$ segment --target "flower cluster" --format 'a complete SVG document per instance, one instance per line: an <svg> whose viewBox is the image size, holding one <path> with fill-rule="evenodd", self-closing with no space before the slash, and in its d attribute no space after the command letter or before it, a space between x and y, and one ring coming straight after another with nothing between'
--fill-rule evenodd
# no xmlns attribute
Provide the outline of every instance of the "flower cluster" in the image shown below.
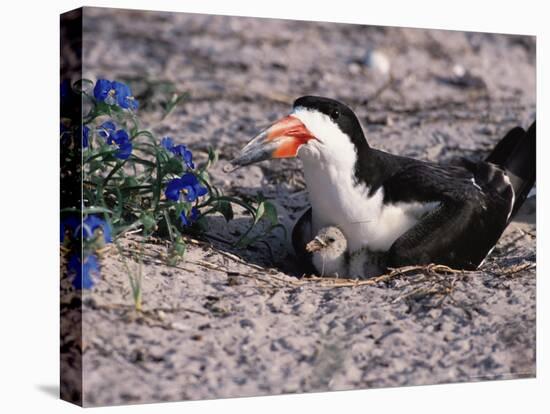
<svg viewBox="0 0 550 414"><path fill-rule="evenodd" d="M161 146L170 152L182 159L185 164L187 168L194 169L195 167L193 161L193 157L192 152L188 150L186 146L182 144L174 145L172 138L168 137L164 137L161 141Z"/></svg>
<svg viewBox="0 0 550 414"><path fill-rule="evenodd" d="M67 146L74 137L81 141L83 150L89 148L92 136L93 126L88 121L80 126L80 114L77 109L80 105L80 97L72 88L69 80L64 80L61 84L61 112L62 118L60 135L62 144ZM111 81L104 79L100 79L96 83L93 89L93 95L96 102L101 102L113 107L124 109L133 110L137 109L139 105L137 100L133 97L132 92L129 86L123 83L116 81ZM114 153L115 157L123 160L128 159L132 152L133 146L131 139L127 132L124 128L116 128L115 123L111 120L103 123L97 130L99 136L103 137L108 145L116 144L117 149Z"/></svg>
<svg viewBox="0 0 550 414"><path fill-rule="evenodd" d="M191 172L187 172L179 178L174 178L168 182L165 191L165 195L167 199L177 203L183 198L183 202L191 203L195 202L198 198L208 194L208 189L200 183L196 175ZM194 170L195 166L192 153L185 145L181 144L175 145L171 137L163 137L160 143L162 148L179 158L187 169ZM188 226L195 222L200 216L199 211L195 206L190 209L183 209L179 215L179 217L183 226Z"/></svg>
<svg viewBox="0 0 550 414"><path fill-rule="evenodd" d="M123 129L117 129L116 124L112 121L107 121L102 123L97 130L98 135L106 140L107 145L111 145L115 144L119 147L115 152L115 157L123 160L128 159L131 154L133 149L133 145L131 141L127 132Z"/></svg>
<svg viewBox="0 0 550 414"><path fill-rule="evenodd" d="M131 138L124 126L118 127L113 119L105 120L98 125L94 121L104 115L118 116L117 121L124 122L126 110L134 110L138 108L138 103L133 96L129 86L121 82L99 79L93 88L93 108L89 115L84 117L85 123L81 122L82 115L79 109L82 97L80 90L86 81L81 81L80 86L73 88L67 79L61 83L61 128L60 132L62 148L76 148L80 145L74 145L75 140L81 140L81 147L91 157L101 155L105 164L111 160L110 154L119 159L128 160L134 148ZM88 289L94 286L100 275L101 266L96 252L114 239L111 227L105 219L98 215L84 213L84 219L71 213L64 215L61 221L60 241L68 255L66 271L72 279L72 285L77 289ZM93 148L94 136L100 138L97 148ZM115 152L105 151L106 146L116 147ZM107 104L101 109L97 104L99 103ZM75 153L74 157L80 158L79 154Z"/></svg>
<svg viewBox="0 0 550 414"><path fill-rule="evenodd" d="M89 215L83 222L82 228L82 232L84 239L89 240L99 238L102 245L112 242L112 236L110 227L107 222L96 215Z"/></svg>
<svg viewBox="0 0 550 414"><path fill-rule="evenodd" d="M183 198L185 202L191 203L196 201L200 197L206 195L208 192L207 188L201 185L196 176L192 173L189 172L184 174L181 178L176 178L169 181L165 190L165 195L167 199L177 203ZM181 212L179 217L184 226L188 226L197 220L199 216L199 210L193 206L187 215L185 211Z"/></svg>
<svg viewBox="0 0 550 414"><path fill-rule="evenodd" d="M103 102L109 105L117 105L124 109L130 109L134 110L138 108L138 103L132 95L131 90L128 85L120 82L103 79L99 79L96 83L93 91L95 99L99 102Z"/></svg>
<svg viewBox="0 0 550 414"><path fill-rule="evenodd" d="M84 160L83 180L87 183L83 189L83 218L72 213L66 214L61 221L61 243L67 253L67 264L66 271L76 289L88 289L94 286L101 274L101 268L98 251L113 241L114 235L122 229L139 224L147 233L157 228L157 222L169 213L180 219L182 226L189 226L198 220L201 214L198 206L199 198L207 194L208 190L198 179L202 172L194 173L195 165L192 152L183 144L175 145L172 138L164 137L159 144L138 140L138 136L153 137L148 131L140 131L133 111L139 107L129 86L121 82L99 79L95 84L84 79L73 86L66 80L61 85L62 116L60 133L62 146L68 155L82 147L84 158L76 151L73 156L78 160ZM147 188L152 181L157 189L149 190L156 199L153 203L155 209L147 210L151 205L127 209L129 199L132 203L141 201L142 189ZM84 116L77 110L84 97L91 105L90 111ZM121 163L114 163L113 157L120 160L128 160L128 171L121 168ZM173 158L180 160L182 168L174 169ZM135 176L136 165L146 166L145 170L140 169L140 176ZM92 211L99 206L104 211L99 215ZM120 223L119 227L111 228L110 221ZM73 212L80 202L69 206ZM159 199L164 190L166 201ZM154 162L146 156L155 155ZM162 156L162 152L170 154L168 158ZM128 174L131 168L134 172L134 177ZM75 145L80 139L82 146ZM173 227L171 231L179 231Z"/></svg>
<svg viewBox="0 0 550 414"><path fill-rule="evenodd" d="M194 202L199 197L207 194L207 188L201 185L196 176L192 173L185 173L182 177L170 180L166 188L165 194L168 199L176 202L180 200L182 193L187 202Z"/></svg>
<svg viewBox="0 0 550 414"><path fill-rule="evenodd" d="M128 231L140 233L144 242L155 233L162 237L169 237L172 243L168 250L168 264L177 263L186 252L184 233L207 231L208 222L200 218L206 215L220 213L228 221L233 219L232 203L246 209L252 216L250 227L234 244L243 246L251 243L277 226L275 209L263 200L257 200L257 207L231 196L226 196L209 182L208 170L217 160L217 153L210 148L204 163L195 166L194 155L186 145L176 144L170 136L160 140L150 131L141 129L136 111L139 106L129 86L121 82L101 79L94 83L90 80L82 79L72 83L64 81L61 86L61 158L63 162L61 170L61 244L67 260L64 273L70 280L74 289L90 289L98 282L102 271L100 257L106 246ZM142 272L127 271L136 309L141 309L141 290ZM271 226L265 228L264 233L253 235L252 231L262 217L270 219ZM181 98L177 98L162 106L168 115ZM146 104L145 110L152 107Z"/></svg>
<svg viewBox="0 0 550 414"><path fill-rule="evenodd" d="M73 276L72 284L75 289L91 289L94 285L100 276L100 266L98 258L94 251L112 242L111 228L107 222L97 215L89 215L81 222L79 218L73 215L65 216L61 221L60 232L60 238L61 244L66 246L71 250L67 266L67 271L70 276ZM83 251L79 251L80 241L83 238L88 247ZM83 256L84 260L80 260Z"/></svg>

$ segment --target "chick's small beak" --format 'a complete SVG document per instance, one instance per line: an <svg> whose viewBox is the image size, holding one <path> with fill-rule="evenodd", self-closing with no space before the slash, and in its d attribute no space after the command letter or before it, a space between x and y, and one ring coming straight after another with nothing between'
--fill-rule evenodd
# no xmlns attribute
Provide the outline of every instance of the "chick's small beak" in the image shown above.
<svg viewBox="0 0 550 414"><path fill-rule="evenodd" d="M321 239L318 237L316 237L306 245L306 250L311 253L318 251L327 246L327 244Z"/></svg>
<svg viewBox="0 0 550 414"><path fill-rule="evenodd" d="M244 166L268 159L279 158L289 158L296 157L299 147L315 137L311 133L299 119L294 116L290 115L283 118L262 132L248 143L241 151L238 157L237 157L230 162L235 166Z"/></svg>

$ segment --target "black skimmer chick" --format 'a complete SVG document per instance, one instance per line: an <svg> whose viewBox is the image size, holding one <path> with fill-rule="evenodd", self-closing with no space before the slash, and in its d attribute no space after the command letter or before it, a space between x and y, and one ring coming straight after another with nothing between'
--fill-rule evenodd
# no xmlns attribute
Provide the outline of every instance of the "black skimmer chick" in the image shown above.
<svg viewBox="0 0 550 414"><path fill-rule="evenodd" d="M324 276L362 278L367 278L379 275L383 273L385 269L385 253L370 253L366 247L354 252L349 252L346 239L343 233L336 226L330 226L321 229L317 234L313 240L306 244L306 249L312 256L311 262L319 275Z"/></svg>
<svg viewBox="0 0 550 414"><path fill-rule="evenodd" d="M310 242L306 244L306 251L312 255L311 262L320 276L330 276L337 277L341 276L346 277L349 272L349 256L347 241L343 233L336 226L330 226L321 229L314 238Z"/></svg>
<svg viewBox="0 0 550 414"><path fill-rule="evenodd" d="M464 161L461 165L443 165L390 154L373 148L368 144L358 119L349 107L333 99L313 96L305 96L296 100L291 113L262 132L243 148L239 156L231 162L236 166L244 166L267 159L295 157L301 159L311 207L297 222L293 230L293 244L299 258L311 266L311 253L304 248L323 227L336 226L344 233L350 252L366 247L369 251L386 253L388 267L437 263L461 269L476 269L495 245L504 230L525 199L535 181L536 142L534 122L527 132L519 127L513 129L500 141L486 160L479 162Z"/></svg>

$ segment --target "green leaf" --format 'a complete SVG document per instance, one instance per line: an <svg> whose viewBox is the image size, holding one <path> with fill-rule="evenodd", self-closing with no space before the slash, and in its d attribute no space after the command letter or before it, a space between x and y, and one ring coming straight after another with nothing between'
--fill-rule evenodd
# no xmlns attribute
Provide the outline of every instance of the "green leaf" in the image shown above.
<svg viewBox="0 0 550 414"><path fill-rule="evenodd" d="M186 203L182 203L184 202L180 203L176 203L175 212L175 216L178 217L180 216L183 211L185 215L189 215L188 214L190 210L190 206Z"/></svg>
<svg viewBox="0 0 550 414"><path fill-rule="evenodd" d="M95 171L104 169L105 164L101 161L97 160L93 160L89 162L88 166L89 170L87 174L88 175L90 175L94 173Z"/></svg>
<svg viewBox="0 0 550 414"><path fill-rule="evenodd" d="M214 149L211 147L209 147L208 150L208 159L206 164L203 169L203 170L207 170L208 169L218 161L218 152Z"/></svg>
<svg viewBox="0 0 550 414"><path fill-rule="evenodd" d="M173 228L171 223L169 211L168 210L164 210L164 217L167 228L169 235L171 241L174 241L174 233L175 229Z"/></svg>
<svg viewBox="0 0 550 414"><path fill-rule="evenodd" d="M232 207L230 203L226 201L223 200L218 202L216 206L216 210L220 212L224 217L226 221L227 222L228 222L234 218L234 215Z"/></svg>
<svg viewBox="0 0 550 414"><path fill-rule="evenodd" d="M177 238L172 245L169 250L168 260L168 264L174 267L185 254L187 246L183 239L181 237L177 237Z"/></svg>
<svg viewBox="0 0 550 414"><path fill-rule="evenodd" d="M144 230L146 233L150 233L156 229L156 223L155 218L151 215L144 212L140 215L140 220L143 225Z"/></svg>
<svg viewBox="0 0 550 414"><path fill-rule="evenodd" d="M256 213L255 217L254 224L257 224L262 217L264 216L265 212L265 202L261 201L263 202L260 202L257 209L256 208Z"/></svg>
<svg viewBox="0 0 550 414"><path fill-rule="evenodd" d="M179 237L178 237L173 245L173 249L176 254L181 257L185 254L186 248L187 246L185 242Z"/></svg>
<svg viewBox="0 0 550 414"><path fill-rule="evenodd" d="M121 110L118 106L114 105L110 105L104 102L96 102L96 105L94 110L96 117L102 115L107 115L112 116L116 113L120 113L122 111Z"/></svg>
<svg viewBox="0 0 550 414"><path fill-rule="evenodd" d="M181 94L173 93L169 101L163 105L165 110L165 113L163 117L163 120L167 118L172 112L178 104L189 97L189 93L185 92Z"/></svg>
<svg viewBox="0 0 550 414"><path fill-rule="evenodd" d="M278 219L276 207L271 203L267 201L263 201L264 207L264 217L271 222L272 225L276 225L278 223Z"/></svg>
<svg viewBox="0 0 550 414"><path fill-rule="evenodd" d="M209 162L210 160L212 164L216 163L218 160L218 153L213 147L209 147L208 150L208 156Z"/></svg>
<svg viewBox="0 0 550 414"><path fill-rule="evenodd" d="M162 172L161 151L157 151L155 159L156 159L156 178L155 183L153 186L153 206L156 212L159 204L162 184L163 175ZM169 230L170 228L169 219L166 219Z"/></svg>
<svg viewBox="0 0 550 414"><path fill-rule="evenodd" d="M205 170L201 170L195 175L204 183L208 183L210 182L210 178L209 174Z"/></svg>
<svg viewBox="0 0 550 414"><path fill-rule="evenodd" d="M123 183L123 187L135 187L139 186L139 182L138 181L135 177L130 176L126 176Z"/></svg>
<svg viewBox="0 0 550 414"><path fill-rule="evenodd" d="M95 207L88 207L83 209L82 212L84 214L89 214L106 213L112 215L114 215L114 211L111 210L107 208L101 207L97 207L93 206Z"/></svg>
<svg viewBox="0 0 550 414"><path fill-rule="evenodd" d="M132 138L136 138L140 136L144 136L148 138L151 142L151 143L156 145L157 144L154 136L150 131L144 130L137 130L139 131L135 131L135 133Z"/></svg>
<svg viewBox="0 0 550 414"><path fill-rule="evenodd" d="M148 167L153 168L155 167L155 163L145 159L138 157L133 154L132 155L129 160L136 163L144 165Z"/></svg>
<svg viewBox="0 0 550 414"><path fill-rule="evenodd" d="M181 161L175 157L174 158L170 158L166 164L165 165L165 173L167 174L172 173L170 174L180 175L183 171L183 165Z"/></svg>

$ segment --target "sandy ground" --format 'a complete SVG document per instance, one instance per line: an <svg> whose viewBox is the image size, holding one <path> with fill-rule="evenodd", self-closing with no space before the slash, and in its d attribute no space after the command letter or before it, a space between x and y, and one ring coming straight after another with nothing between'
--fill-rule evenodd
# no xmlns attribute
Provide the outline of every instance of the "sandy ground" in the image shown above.
<svg viewBox="0 0 550 414"><path fill-rule="evenodd" d="M479 272L441 276L419 271L367 285L335 286L326 281L297 279L299 273L287 241L279 232L268 238L272 253L261 243L241 252L230 246L250 219L240 213L228 227L221 217L211 217L209 234L217 239L190 245L185 261L176 268L164 265L164 242L147 244L144 271L144 314L131 312L131 293L121 257L114 251L103 260L103 280L84 296L83 333L84 405L96 405L227 397L531 377L535 375L535 245L535 198L531 198ZM192 96L163 122L158 110L143 108L139 117L160 136L167 134L190 147L199 158L209 144L220 150L220 161L212 171L213 182L227 193L242 196L261 192L276 204L281 222L289 228L307 206L307 195L298 160L271 161L226 174L223 169L240 148L266 124L288 113L292 99L304 94L318 94L340 99L356 109L371 145L380 149L423 159L449 161L458 156L483 157L509 128L518 124L525 126L535 117L535 44L532 38L514 36L176 14L129 12L89 9L85 11L84 76L92 79L136 77L169 80ZM387 78L363 63L368 50L374 48L387 54L396 81L379 93ZM123 240L130 267L135 267L138 235ZM457 65L471 73L470 81L458 85L453 71Z"/></svg>

